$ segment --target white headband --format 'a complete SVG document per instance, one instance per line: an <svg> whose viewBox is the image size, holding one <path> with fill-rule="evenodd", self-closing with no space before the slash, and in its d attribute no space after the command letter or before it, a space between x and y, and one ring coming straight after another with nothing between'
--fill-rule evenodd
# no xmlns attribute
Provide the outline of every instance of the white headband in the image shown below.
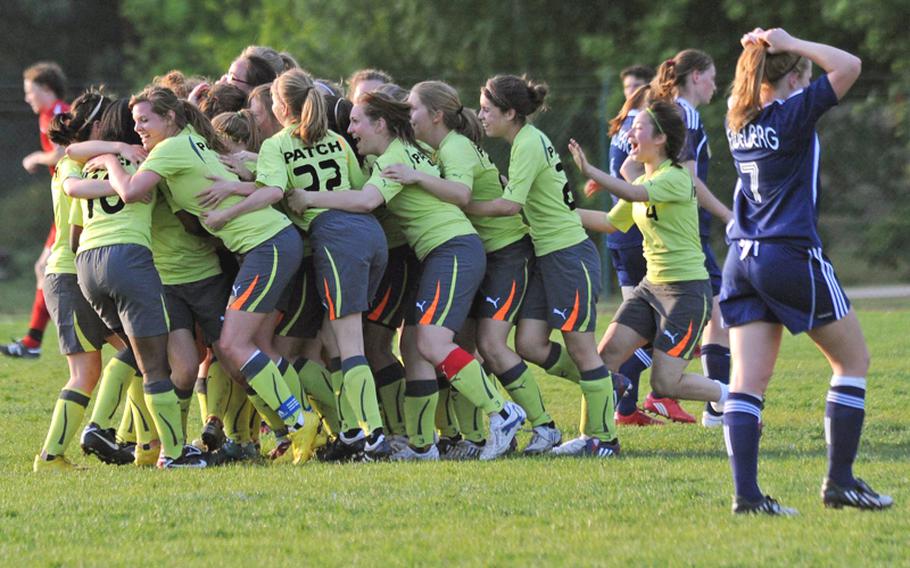
<svg viewBox="0 0 910 568"><path fill-rule="evenodd" d="M86 120L86 124L89 124L96 115L97 115L104 100L104 99L103 95L99 100L96 106Z"/></svg>

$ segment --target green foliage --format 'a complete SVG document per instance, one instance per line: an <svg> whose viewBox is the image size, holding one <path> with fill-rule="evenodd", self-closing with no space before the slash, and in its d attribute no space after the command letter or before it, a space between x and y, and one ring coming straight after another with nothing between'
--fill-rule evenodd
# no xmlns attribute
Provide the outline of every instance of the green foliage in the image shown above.
<svg viewBox="0 0 910 568"><path fill-rule="evenodd" d="M823 429L824 397L830 369L807 337L786 335L765 410L760 471L763 488L802 513L797 519L735 518L729 515L731 484L722 432L691 425L619 429L625 455L615 460L518 458L489 463L388 464L233 466L206 471L170 471L106 466L82 456L74 446L67 454L89 470L70 474L30 474L31 460L42 442L57 393L66 378L66 365L50 338L40 361L0 361L0 468L4 473L0 494L0 557L16 565L138 565L164 560L184 566L294 564L329 566L500 565L600 566L605 565L904 565L910 518L905 512L910 486L910 431L906 423L907 385L905 330L910 324L907 301L896 312L859 312L873 358L867 401L868 414L857 471L878 489L895 496L895 510L879 513L825 510L817 494L826 463ZM577 386L536 372L549 409L566 435L576 434L579 393ZM0 319L0 338L22 331L26 319ZM198 434L199 418L195 402L191 407L191 434ZM700 404L686 403L691 412L700 412ZM606 312L600 317L601 330L610 319Z"/></svg>

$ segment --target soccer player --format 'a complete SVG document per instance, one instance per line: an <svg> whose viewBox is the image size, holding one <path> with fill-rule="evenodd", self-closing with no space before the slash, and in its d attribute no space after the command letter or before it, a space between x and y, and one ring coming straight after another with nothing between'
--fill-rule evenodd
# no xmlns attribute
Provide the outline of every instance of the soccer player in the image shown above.
<svg viewBox="0 0 910 568"><path fill-rule="evenodd" d="M493 372L512 397L525 411L533 429L532 439L524 451L528 455L546 453L561 442L561 434L544 406L539 386L525 363L506 343L524 298L534 254L528 228L519 215L497 217L468 215L483 243L487 258L486 274L471 308L468 326L476 336L477 347L487 367ZM483 128L475 113L463 106L455 89L440 81L427 81L416 84L411 90L408 100L411 106L411 122L418 140L427 144L435 151L433 158L443 174L442 178L421 173L403 164L389 167L383 175L401 183L417 183L442 199L464 208L471 200L486 201L502 197L503 189L498 170L481 147ZM483 445L466 435L447 458L472 459L480 456ZM456 413L464 434L468 429L467 425L474 422L472 415L458 412L460 406L456 398Z"/></svg>
<svg viewBox="0 0 910 568"><path fill-rule="evenodd" d="M226 361L235 369L239 369L261 403L261 413L273 412L288 433L283 449L293 448L295 461L299 463L310 459L318 421L291 392L275 362L279 359L272 346L273 327L269 323L271 314L288 281L299 265L302 252L301 239L284 215L265 206L281 198L275 192L263 191L255 193L262 201L260 206L227 222L218 220L225 210L241 201L236 195L228 198L216 209L206 210L199 204L197 195L209 185L211 176L237 180L221 164L215 151L223 148L208 120L190 103L178 100L168 89L150 87L131 99L131 107L137 130L149 155L134 174L130 174L110 155L102 156L104 165L110 173L113 187L124 201L132 202L147 194L163 180L167 183L166 197L172 210L182 210L201 218L207 231L222 240L229 250L245 256L234 284L218 345Z"/></svg>
<svg viewBox="0 0 910 568"><path fill-rule="evenodd" d="M64 186L82 178L82 164L64 156L57 164L51 185L56 235L47 264L44 287L48 307L56 323L61 352L66 356L70 372L70 378L61 393L54 410L48 434L41 452L34 460L34 472L52 469L71 469L74 465L63 455L78 428L101 372L101 348L106 340L121 351L105 368L105 374L129 380L135 372L135 361L131 366L123 361L133 358L122 340L103 323L82 295L76 276L75 255L70 245L70 229L69 218L72 200L64 191ZM98 92L88 91L74 101L71 111L55 116L48 128L48 135L52 142L62 149L72 142L84 140L97 131L101 115L112 101ZM120 449L109 435L121 464L132 461L132 456Z"/></svg>
<svg viewBox="0 0 910 568"><path fill-rule="evenodd" d="M54 116L69 110L69 105L63 101L66 79L61 69L55 62L39 62L26 69L23 74L23 81L25 100L39 117L39 123L41 150L30 153L22 161L23 167L30 173L34 173L43 165L47 166L53 176L55 165L62 156L62 150L48 138L48 128ZM22 358L36 358L40 356L40 349L43 336L49 317L43 291L43 285L46 263L55 239L54 225L52 224L42 252L35 264L36 282L36 292L28 331L25 336L8 344L0 345L0 352L7 356Z"/></svg>
<svg viewBox="0 0 910 568"><path fill-rule="evenodd" d="M711 153L706 132L697 108L710 102L716 89L715 82L716 71L712 58L701 50L687 49L680 52L660 66L653 82L652 97L673 100L680 106L687 129L686 145L681 160L684 166L688 168L696 181L699 204L699 232L713 294L711 317L704 330L701 348L701 358L704 375L729 385L730 355L728 334L722 325L718 298L721 287L721 272L710 244L710 223L712 215L718 217L725 225L733 218L730 210L715 198L707 188L708 170ZM712 403L706 403L702 416L702 424L706 427L719 427L722 421L722 407ZM650 408L659 409L662 402L667 409L668 401L650 400L645 402Z"/></svg>
<svg viewBox="0 0 910 568"><path fill-rule="evenodd" d="M630 149L628 135L635 117L646 103L647 86L654 76L654 69L641 65L635 65L622 70L620 74L626 101L618 115L610 121L609 174L617 179L622 177L621 168L627 159ZM634 289L646 275L646 264L642 247L642 234L634 224L627 232L617 231L606 235L606 245L610 252L612 264L616 272L623 299L630 298ZM618 370L631 381L631 388L618 400L615 416L616 424L642 426L659 425L664 423L647 415L637 405L640 376L651 364L652 350L646 347L636 351ZM585 188L586 193L589 197L602 188L590 179ZM667 408L669 416L684 420L691 415L675 412L677 405L673 400L675 407ZM614 195L609 194L614 206L620 199Z"/></svg>
<svg viewBox="0 0 910 568"><path fill-rule="evenodd" d="M489 382L479 362L452 341L465 321L471 303L483 278L485 262L482 242L471 224L457 207L441 200L416 184L401 184L380 174L393 164L405 164L425 174L438 176L438 170L417 144L410 121L410 105L381 92L373 91L360 96L352 110L350 131L358 142L360 153L377 156L371 176L360 191L334 192L299 192L295 194L297 206L339 209L355 212L369 212L384 203L401 224L402 231L423 266L415 298L405 317L405 327L401 343L406 369L405 415L409 443L392 457L401 460L432 460L440 457L434 441L434 421L438 391L436 371L445 376L453 387L490 417L490 435L480 459L493 459L507 452L526 415L518 405L506 401Z"/></svg>
<svg viewBox="0 0 910 568"><path fill-rule="evenodd" d="M272 82L276 78L277 73L267 60L255 55L242 55L232 62L227 73L224 77L224 81L238 87L248 95L255 87Z"/></svg>
<svg viewBox="0 0 910 568"><path fill-rule="evenodd" d="M172 381L168 353L169 320L160 279L154 265L151 249L151 215L156 195L151 191L134 198L108 197L112 189L107 177L113 176L114 164L121 171L135 171L135 164L125 157L106 154L87 162L84 170L89 177L64 188L70 196L81 198L78 213L70 216L74 223L83 227L79 237L76 263L80 288L88 301L109 328L126 335L132 347L143 375L145 398L161 440L161 453L157 464L159 468L199 468L208 466L207 457L194 447L185 445L180 402ZM93 431L83 432L83 442L93 437ZM101 134L102 139L111 137L106 132Z"/></svg>
<svg viewBox="0 0 910 568"><path fill-rule="evenodd" d="M820 493L825 507L852 507L875 510L890 507L894 501L852 474L863 423L869 355L860 325L823 250L817 229L819 186L819 144L815 126L818 119L846 95L861 73L861 59L835 47L795 38L782 29L757 30L744 35L727 114L727 137L739 176L734 202L735 220L728 233L732 243L726 259L720 303L725 323L729 325L733 366L731 392L722 417L735 488L733 513L795 514L761 491L756 480L763 397L775 366L784 326L793 334L805 331L829 361L833 373L826 399L825 428L829 467ZM825 74L811 81L812 62L821 67Z"/></svg>
<svg viewBox="0 0 910 568"><path fill-rule="evenodd" d="M711 293L698 234L697 200L693 177L679 160L687 137L682 117L675 104L658 99L636 115L629 135L630 149L629 158L643 164L645 173L631 183L611 176L589 164L582 149L573 139L568 147L580 171L621 199L608 214L587 210L578 210L587 228L608 232L628 229L634 222L642 233L647 269L645 277L618 309L604 337L603 356L609 368L616 369L637 349L649 343L654 346L651 387L665 397L721 402L727 397L727 385L692 373L685 372L705 324L710 316Z"/></svg>
<svg viewBox="0 0 910 568"><path fill-rule="evenodd" d="M543 107L548 91L547 85L511 75L498 75L488 80L481 89L479 118L488 137L505 139L511 146L508 183L501 197L486 201L472 200L466 209L469 214L480 216L508 217L522 212L529 225L535 258L517 328L515 343L521 357L542 367L551 374L568 378L580 385L584 410L582 435L553 449L554 454L612 457L620 451L614 420L615 393L611 376L597 352L594 332L596 321L596 303L600 280L600 259L574 211L576 206L558 154L546 135L531 124L527 119ZM567 349L549 340L553 328L561 330Z"/></svg>

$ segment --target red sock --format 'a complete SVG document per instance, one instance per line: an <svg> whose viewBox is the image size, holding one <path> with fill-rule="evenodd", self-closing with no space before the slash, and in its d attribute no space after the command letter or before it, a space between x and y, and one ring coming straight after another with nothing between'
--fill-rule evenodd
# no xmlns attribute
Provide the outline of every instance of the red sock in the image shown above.
<svg viewBox="0 0 910 568"><path fill-rule="evenodd" d="M457 347L450 352L446 358L435 370L446 377L450 381L456 375L466 366L475 360L472 355L460 347Z"/></svg>
<svg viewBox="0 0 910 568"><path fill-rule="evenodd" d="M38 289L33 303L31 319L29 326L29 332L22 340L23 345L29 348L35 348L40 347L44 330L46 327L50 316L46 307L44 295L42 290Z"/></svg>

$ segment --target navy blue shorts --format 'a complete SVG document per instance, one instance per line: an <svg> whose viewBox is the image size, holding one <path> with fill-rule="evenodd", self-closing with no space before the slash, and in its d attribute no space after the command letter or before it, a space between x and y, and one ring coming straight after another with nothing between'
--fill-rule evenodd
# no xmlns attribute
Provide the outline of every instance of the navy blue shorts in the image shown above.
<svg viewBox="0 0 910 568"><path fill-rule="evenodd" d="M725 327L732 327L758 321L783 324L793 334L813 329L843 318L849 312L850 304L835 274L834 269L820 247L810 248L772 241L754 242L739 241L731 243L724 267L720 306Z"/></svg>
<svg viewBox="0 0 910 568"><path fill-rule="evenodd" d="M719 296L722 286L722 271L711 248L709 239L701 238L702 249L705 257L705 267L708 273L711 287L714 296Z"/></svg>
<svg viewBox="0 0 910 568"><path fill-rule="evenodd" d="M634 287L638 285L646 275L647 269L646 261L644 257L641 245L632 248L614 249L609 249L612 264L616 272L620 287Z"/></svg>

